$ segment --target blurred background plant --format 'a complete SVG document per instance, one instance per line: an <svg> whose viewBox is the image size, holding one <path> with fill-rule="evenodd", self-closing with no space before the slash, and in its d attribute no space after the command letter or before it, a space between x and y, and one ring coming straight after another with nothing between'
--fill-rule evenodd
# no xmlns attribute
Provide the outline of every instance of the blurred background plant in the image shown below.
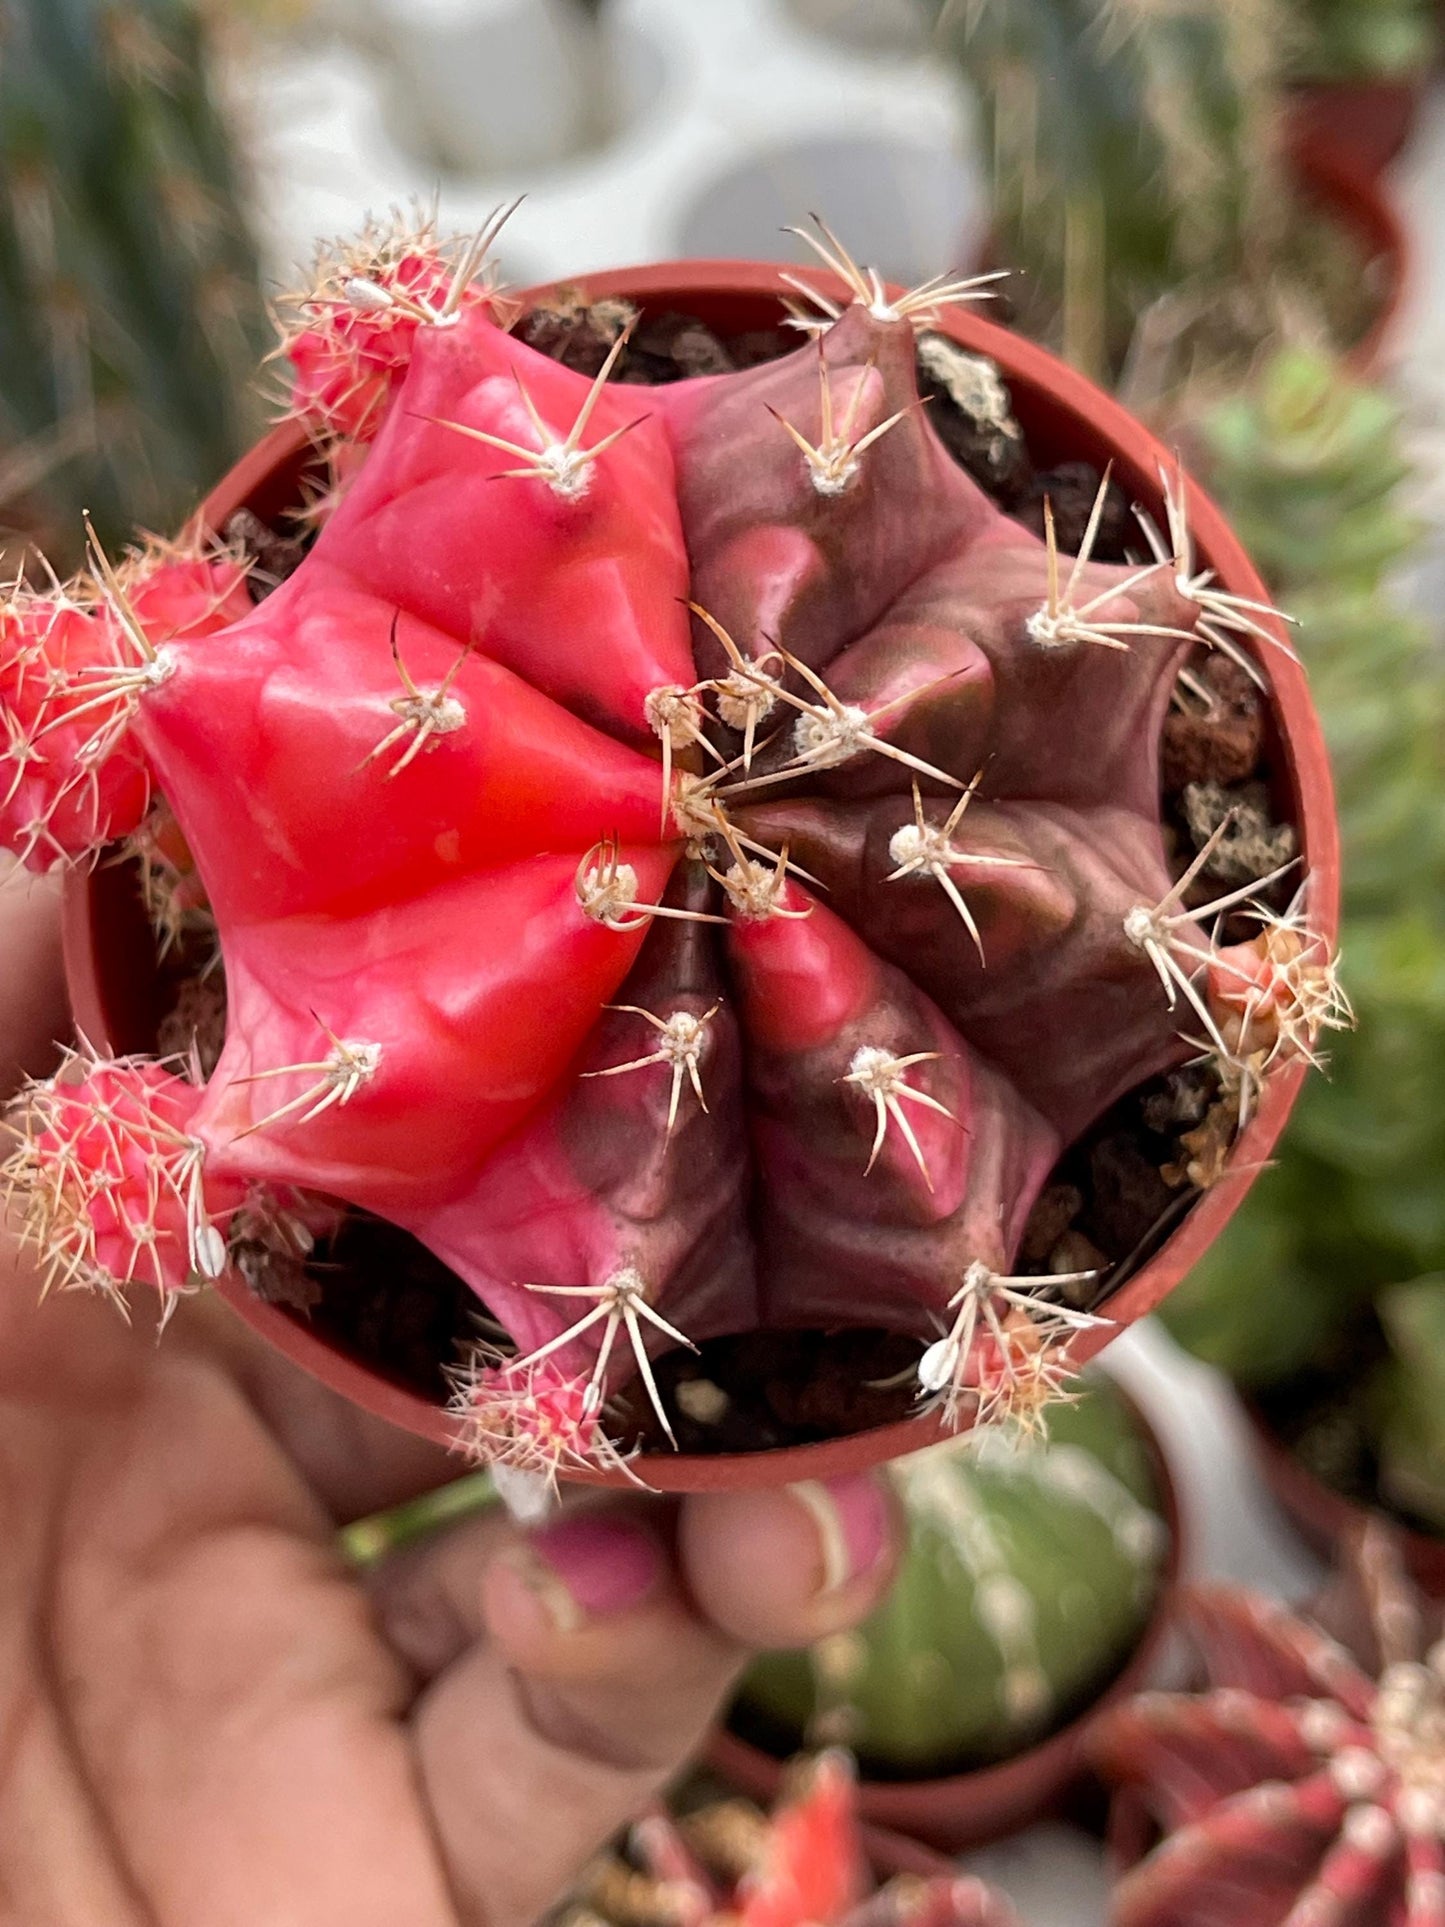
<svg viewBox="0 0 1445 1927"><path fill-rule="evenodd" d="M1164 1312L1179 1340L1256 1395L1320 1474L1360 1498L1380 1496L1445 1529L1445 1103L1445 663L1427 625L1404 608L1391 576L1417 537L1404 503L1409 481L1398 404L1321 352L1285 347L1266 360L1249 386L1203 422L1208 478L1283 603L1301 618L1299 642L1334 760L1344 844L1344 965L1359 1025L1332 1043L1329 1076L1302 1094L1279 1165L1263 1174L1228 1231Z"/></svg>
<svg viewBox="0 0 1445 1927"><path fill-rule="evenodd" d="M908 1548L898 1580L884 1603L860 1629L825 1641L805 1652L766 1655L747 1674L732 1715L735 1731L783 1757L807 1746L845 1745L857 1755L864 1774L878 1779L919 1779L959 1773L1018 1754L1056 1730L1096 1698L1134 1651L1156 1604L1169 1541L1153 1450L1135 1412L1108 1379L1095 1375L1076 1401L1052 1409L1047 1439L969 1434L896 1462L888 1469L908 1520Z"/></svg>
<svg viewBox="0 0 1445 1927"><path fill-rule="evenodd" d="M41 541L61 570L75 560L81 508L89 509L104 540L118 543L139 524L169 533L254 435L261 420L253 373L266 336L257 262L245 214L245 180L208 74L212 21L190 0L6 0L0 7L0 542Z"/></svg>
<svg viewBox="0 0 1445 1927"><path fill-rule="evenodd" d="M1322 164L1293 139L1286 81L1309 38L1292 0L1173 0L918 0L981 115L980 153L990 186L992 254L1019 272L1008 292L1016 323L1172 431L1233 384L1261 349L1285 328L1348 348L1368 333L1377 302L1364 269L1367 242L1320 176Z"/></svg>

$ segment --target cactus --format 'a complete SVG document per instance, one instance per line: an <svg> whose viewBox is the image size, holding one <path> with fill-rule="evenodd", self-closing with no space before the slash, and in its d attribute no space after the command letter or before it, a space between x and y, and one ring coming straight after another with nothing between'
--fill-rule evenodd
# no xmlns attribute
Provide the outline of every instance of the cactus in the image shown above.
<svg viewBox="0 0 1445 1927"><path fill-rule="evenodd" d="M0 341L0 440L18 475L28 474L24 512L69 542L86 506L105 540L120 540L134 525L173 528L252 435L256 418L249 391L264 322L256 258L240 207L237 165L206 74L206 26L193 0L49 0L43 6L8 0L0 10Z"/></svg>
<svg viewBox="0 0 1445 1927"><path fill-rule="evenodd" d="M990 175L994 247L1022 273L1013 294L1026 330L1048 340L1092 377L1106 382L1124 368L1141 318L1154 310L1153 329L1208 331L1212 311L1237 335L1244 310L1259 306L1286 230L1290 196L1275 148L1281 55L1287 16L1275 0L1178 0L1169 6L1131 0L921 0L982 111L981 147Z"/></svg>
<svg viewBox="0 0 1445 1927"><path fill-rule="evenodd" d="M1353 1549L1353 1586L1366 1610L1358 1654L1273 1600L1234 1588L1204 1588L1186 1597L1183 1620L1202 1656L1206 1679L1199 1693L1148 1693L1110 1715L1099 1739L1099 1760L1108 1778L1144 1803L1166 1838L1117 1885L1111 1916L1113 1927L1207 1927L1226 1919L1243 1927L1311 1927L1328 1922L1434 1927L1445 1918L1445 1645L1432 1645L1425 1607L1404 1576L1395 1547L1376 1527Z"/></svg>
<svg viewBox="0 0 1445 1927"><path fill-rule="evenodd" d="M1445 1050L1445 987L1438 962L1445 948L1445 675L1425 625L1400 611L1386 583L1386 569L1407 551L1414 532L1399 504L1404 476L1397 407L1323 356L1289 350L1276 357L1253 388L1207 422L1215 490L1262 552L1273 583L1302 617L1299 636L1334 763L1345 851L1343 941L1358 990L1360 1031L1332 1039L1328 1077L1305 1089L1290 1128L1290 1155L1261 1179L1226 1232L1164 1313L1182 1343L1252 1387L1268 1388L1306 1367L1339 1358L1350 1370L1370 1361L1371 1300L1445 1269L1445 1207L1438 1176L1445 1163L1445 1124L1435 1093Z"/></svg>
<svg viewBox="0 0 1445 1927"><path fill-rule="evenodd" d="M977 1879L957 1876L899 1877L875 1888L858 1822L853 1771L845 1754L827 1751L797 1772L789 1797L768 1820L741 1801L702 1806L678 1821L659 1811L644 1818L632 1828L628 1859L608 1855L586 1874L576 1901L563 1912L563 1927L645 1927L645 1923L668 1922L687 1927L867 1927L1021 1927L1011 1906Z"/></svg>
<svg viewBox="0 0 1445 1927"><path fill-rule="evenodd" d="M1076 1402L1055 1410L1047 1442L983 1433L947 1442L896 1463L891 1472L909 1523L908 1552L890 1597L858 1631L835 1636L803 1654L769 1654L749 1669L733 1717L743 1731L798 1744L845 1743L873 1775L923 1777L1013 1755L1058 1727L1099 1691L1131 1652L1154 1603L1167 1534L1147 1453L1129 1409L1106 1382L1095 1380Z"/></svg>
<svg viewBox="0 0 1445 1927"><path fill-rule="evenodd" d="M771 364L649 391L609 383L627 333L589 381L497 326L483 260L494 226L453 258L422 237L369 239L311 293L291 334L297 413L337 441L340 491L308 556L278 589L215 636L155 632L133 588L98 557L103 606L83 615L112 669L71 668L21 599L0 671L42 693L9 713L16 757L40 753L58 798L140 763L179 825L216 921L230 1007L225 1048L189 1113L187 1222L154 1226L161 1289L184 1289L243 1186L249 1239L272 1202L298 1193L343 1201L412 1233L481 1296L506 1339L460 1370L457 1413L478 1452L538 1469L616 1454L602 1408L636 1374L667 1437L673 1429L650 1364L657 1351L760 1325L886 1324L923 1341L918 1390L957 1418L1032 1410L1058 1385L1054 1342L1097 1320L1057 1296L1085 1280L1011 1275L1024 1220L1059 1151L1119 1095L1188 1054L1183 1012L1253 1091L1257 1072L1313 1042L1319 1016L1279 1021L1309 985L1329 1002L1330 963L1302 923L1272 961L1204 930L1263 884L1183 908L1213 844L1178 878L1166 867L1157 800L1159 728L1180 663L1193 646L1270 632L1193 562L1181 492L1167 482L1171 542L1140 566L1090 560L1105 491L1074 558L1007 519L948 456L918 404L914 332L971 285L933 285L896 301L825 239L834 294L811 284L814 339ZM72 1276L63 1230L89 1207L89 1187L41 1090L19 1162L38 1244ZM135 828L136 795L125 806L24 844L34 861ZM141 1066L76 1066L65 1105L111 1103L117 1079L151 1105Z"/></svg>

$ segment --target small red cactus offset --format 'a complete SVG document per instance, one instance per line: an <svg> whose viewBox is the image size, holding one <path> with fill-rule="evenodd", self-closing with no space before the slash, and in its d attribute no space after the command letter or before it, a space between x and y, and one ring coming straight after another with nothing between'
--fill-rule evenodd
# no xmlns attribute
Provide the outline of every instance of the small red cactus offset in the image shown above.
<svg viewBox="0 0 1445 1927"><path fill-rule="evenodd" d="M582 1898L587 1917L614 1920L642 1918L640 1904L650 1892L665 1902L654 1913L686 1927L900 1927L1021 1927L1013 1908L979 1880L965 1877L900 1877L875 1888L857 1818L854 1774L848 1756L830 1751L799 1769L793 1793L767 1821L737 1803L706 1809L680 1824L659 1811L635 1825L630 1843L640 1874L611 1859L595 1869Z"/></svg>
<svg viewBox="0 0 1445 1927"><path fill-rule="evenodd" d="M340 444L338 495L301 567L257 606L212 563L158 561L149 575L98 567L99 593L58 615L11 617L0 678L18 768L4 826L29 857L80 854L136 828L153 789L169 812L144 847L182 849L164 918L194 916L197 879L216 925L229 1005L224 1051L186 1117L210 1225L238 1193L306 1194L379 1214L416 1237L475 1290L502 1331L456 1374L458 1430L480 1455L534 1469L616 1458L606 1406L637 1375L667 1435L673 1431L651 1364L660 1351L762 1326L889 1325L926 1345L917 1390L959 1418L1035 1411L1062 1378L1056 1348L1092 1318L1052 1302L1080 1279L1013 1276L1028 1212L1058 1155L1118 1097L1190 1054L1189 1023L1262 1077L1276 1045L1255 1039L1275 989L1234 1013L1235 987L1259 975L1206 932L1239 893L1190 912L1165 860L1157 777L1160 727L1184 654L1230 630L1269 635L1194 568L1179 496L1168 495L1173 550L1142 566L1094 562L1104 490L1075 557L1005 516L948 454L919 403L914 324L970 288L943 284L897 300L840 255L842 299L796 352L746 371L645 390L611 380L627 331L589 380L499 326L484 259L496 222L467 249L375 235L329 263L288 338L297 415ZM45 1134L25 1155L41 1202L53 1195ZM1287 1022L1317 1028L1320 1006L1298 997ZM31 834L43 771L45 841Z"/></svg>
<svg viewBox="0 0 1445 1927"><path fill-rule="evenodd" d="M1123 1878L1113 1902L1116 1927L1442 1927L1445 1922L1445 1642L1438 1643L1438 1609L1429 1609L1406 1578L1395 1543L1383 1527L1371 1525L1352 1550L1349 1605L1360 1620L1358 1653L1276 1602L1238 1589L1204 1588L1184 1598L1184 1623L1203 1655L1207 1685L1198 1693L1147 1693L1112 1716L1101 1739L1100 1764L1128 1799L1140 1800L1164 1831L1163 1843Z"/></svg>
<svg viewBox="0 0 1445 1927"><path fill-rule="evenodd" d="M20 1148L6 1170L13 1183L25 1185L32 1215L29 1227L47 1264L46 1287L90 1286L115 1294L134 1282L151 1285L169 1308L194 1279L215 1279L225 1267L228 1250L211 1212L227 1217L242 1200L242 1189L211 1184L209 1199L202 1182L205 1146L191 1128L202 1096L196 1084L148 1059L104 1060L72 1054L52 1080L29 1087L25 1100L28 1114Z"/></svg>
<svg viewBox="0 0 1445 1927"><path fill-rule="evenodd" d="M249 609L242 562L207 545L173 546L154 543L113 571L96 550L97 576L40 592L16 583L0 608L0 842L37 871L86 855L139 826L151 797L151 774L143 751L129 727L141 691L162 682L172 667L171 644L196 641L226 626Z"/></svg>

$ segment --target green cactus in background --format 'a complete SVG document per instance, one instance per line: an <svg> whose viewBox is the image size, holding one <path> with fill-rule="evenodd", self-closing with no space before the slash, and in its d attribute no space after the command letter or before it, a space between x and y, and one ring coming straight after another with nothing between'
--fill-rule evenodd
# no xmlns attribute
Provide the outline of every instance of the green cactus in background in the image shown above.
<svg viewBox="0 0 1445 1927"><path fill-rule="evenodd" d="M1206 425L1213 488L1285 605L1301 617L1299 643L1332 752L1344 840L1343 962L1359 1025L1332 1042L1329 1076L1303 1091L1290 1128L1288 1156L1262 1175L1226 1233L1167 1307L1166 1320L1183 1343L1251 1388L1269 1388L1312 1366L1347 1368L1391 1343L1390 1384L1409 1396L1379 1442L1391 1493L1435 1489L1434 1515L1445 1525L1445 1412L1441 1359L1422 1355L1421 1339L1445 1325L1428 1321L1445 1265L1445 875L1445 662L1424 625L1400 611L1386 578L1415 535L1400 499L1407 472L1400 450L1398 409L1386 396L1353 380L1327 357L1289 348L1273 358L1250 390L1218 410ZM1390 1400L1373 1401L1377 1422Z"/></svg>
<svg viewBox="0 0 1445 1927"><path fill-rule="evenodd" d="M875 1775L922 1776L1012 1755L1056 1728L1100 1691L1134 1649L1153 1602L1168 1541L1150 1457L1130 1409L1106 1381L1094 1379L1078 1403L1056 1409L1047 1441L970 1434L904 1459L889 1468L908 1515L909 1545L898 1580L886 1601L859 1631L827 1639L805 1653L767 1654L747 1674L733 1717L741 1730L768 1736L777 1747L846 1743Z"/></svg>
<svg viewBox="0 0 1445 1927"><path fill-rule="evenodd" d="M1429 67L1438 43L1437 12L1431 0L1300 0L1305 32L1294 67L1299 77L1314 80L1396 79L1420 74Z"/></svg>
<svg viewBox="0 0 1445 1927"><path fill-rule="evenodd" d="M1347 377L1330 354L1288 344L1270 355L1245 390L1214 409L1202 430L1212 486L1227 503L1241 537L1270 583L1282 592L1315 596L1327 607L1343 592L1368 597L1379 591L1386 570L1408 553L1419 531L1399 500L1410 470L1401 450L1399 408L1390 394Z"/></svg>
<svg viewBox="0 0 1445 1927"><path fill-rule="evenodd" d="M0 521L21 534L79 527L78 510L89 508L103 536L118 539L136 525L172 530L255 432L258 406L249 392L264 320L254 249L239 207L237 166L206 75L207 21L193 0L0 0Z"/></svg>
<svg viewBox="0 0 1445 1927"><path fill-rule="evenodd" d="M1141 315L1155 313L1154 334L1184 329L1187 315L1201 321L1229 290L1232 302L1277 260L1289 217L1289 194L1275 151L1281 58L1288 39L1281 0L1176 0L1167 7L1145 0L920 0L980 107L983 153L992 178L993 244L1000 262L1020 271L1015 297L1024 328L1049 340L1094 378L1107 381L1124 367Z"/></svg>

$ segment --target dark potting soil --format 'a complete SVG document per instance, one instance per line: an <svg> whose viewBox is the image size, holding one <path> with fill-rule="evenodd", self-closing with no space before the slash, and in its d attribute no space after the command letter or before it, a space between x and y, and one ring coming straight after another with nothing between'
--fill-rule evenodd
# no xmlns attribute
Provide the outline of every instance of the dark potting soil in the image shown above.
<svg viewBox="0 0 1445 1927"><path fill-rule="evenodd" d="M1230 1108L1209 1068L1186 1065L1128 1094L1065 1153L1030 1216L1018 1262L1024 1273L1100 1270L1103 1280L1084 1288L1080 1309L1102 1302L1157 1249L1222 1165L1232 1140ZM828 1332L769 1330L716 1340L657 1359L655 1371L682 1450L694 1454L759 1450L827 1439L904 1418L913 1410L918 1340L871 1328ZM432 1401L449 1396L448 1373L478 1340L502 1336L471 1289L414 1238L370 1214L347 1208L338 1231L304 1260L251 1244L238 1253L240 1268L259 1295L284 1306L382 1376ZM1234 823L1190 897L1197 904L1292 857L1296 833L1273 817L1265 705L1246 673L1224 657L1200 648L1189 663L1196 690L1166 721L1161 754L1165 828L1177 876L1231 809ZM938 336L920 339L920 378L934 427L956 460L1020 521L1042 533L1044 497L1050 499L1061 550L1077 550L1100 484L1099 471L1082 461L1036 471L998 370ZM696 317L671 312L639 321L616 365L616 379L646 385L751 366L795 350L799 335L783 327L723 338ZM204 1069L214 1064L225 1029L225 972L202 944L183 944L163 962L162 1048L184 1051L195 1038ZM532 345L586 375L594 375L637 311L622 300L594 303L565 291L550 307L521 317L517 332ZM252 594L259 600L299 565L309 543L242 510L224 531L253 557ZM666 1441L639 1385L609 1407L609 1429L620 1444L665 1450ZM1103 561L1135 560L1137 546L1130 499L1111 484L1094 553ZM1274 908L1284 908L1287 880L1269 894ZM1243 922L1225 933L1234 941L1253 932Z"/></svg>

